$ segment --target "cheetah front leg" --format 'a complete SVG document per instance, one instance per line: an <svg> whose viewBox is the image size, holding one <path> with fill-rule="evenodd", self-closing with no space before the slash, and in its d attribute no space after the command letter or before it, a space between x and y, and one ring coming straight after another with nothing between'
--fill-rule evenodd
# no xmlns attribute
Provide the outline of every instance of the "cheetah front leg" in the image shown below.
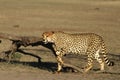
<svg viewBox="0 0 120 80"><path fill-rule="evenodd" d="M57 51L56 53L57 55L58 66L57 73L61 73L59 72L61 71L63 66L64 66L70 67L80 72L83 72L81 69L73 65L69 64L63 62L62 57L63 56L61 51L61 55L60 52Z"/></svg>
<svg viewBox="0 0 120 80"><path fill-rule="evenodd" d="M58 67L57 68L57 73L60 73L61 69L62 71L63 62L62 58L62 54L61 50L60 50L55 46L57 45L52 45L54 49L56 55Z"/></svg>
<svg viewBox="0 0 120 80"><path fill-rule="evenodd" d="M62 58L59 54L57 57L58 65L57 71L59 74L62 69L63 63L63 62Z"/></svg>
<svg viewBox="0 0 120 80"><path fill-rule="evenodd" d="M62 52L60 51L56 51L56 56L57 54L56 58L57 57L58 66L57 69L57 73L61 73L60 72L62 69L62 67L64 63L62 59Z"/></svg>

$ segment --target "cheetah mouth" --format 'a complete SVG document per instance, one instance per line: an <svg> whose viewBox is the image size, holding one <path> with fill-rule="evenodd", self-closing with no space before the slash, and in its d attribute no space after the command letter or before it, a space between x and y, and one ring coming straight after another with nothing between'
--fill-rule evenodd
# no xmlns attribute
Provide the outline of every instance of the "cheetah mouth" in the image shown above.
<svg viewBox="0 0 120 80"><path fill-rule="evenodd" d="M48 42L47 40L43 40L43 41L46 45Z"/></svg>
<svg viewBox="0 0 120 80"><path fill-rule="evenodd" d="M43 42L46 44L48 44L48 42Z"/></svg>

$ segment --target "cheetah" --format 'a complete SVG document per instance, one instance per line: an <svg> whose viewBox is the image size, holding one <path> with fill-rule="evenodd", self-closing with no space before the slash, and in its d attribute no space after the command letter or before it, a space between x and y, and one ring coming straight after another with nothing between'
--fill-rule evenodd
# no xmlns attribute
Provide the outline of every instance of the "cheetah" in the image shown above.
<svg viewBox="0 0 120 80"><path fill-rule="evenodd" d="M57 72L60 72L62 68L64 61L63 63L62 56L64 56L66 54L71 54L69 53L76 54L86 54L87 56L88 61L86 66L83 70L83 72L88 72L93 66L93 60L97 60L100 65L100 71L104 71L104 67L105 63L109 66L113 66L114 64L114 62L110 61L107 56L106 49L104 41L102 37L94 33L79 33L73 34L67 33L60 31L47 31L49 32L45 32L42 34L45 45L47 43L53 43L53 47L55 51L57 60L58 67L57 68Z"/></svg>

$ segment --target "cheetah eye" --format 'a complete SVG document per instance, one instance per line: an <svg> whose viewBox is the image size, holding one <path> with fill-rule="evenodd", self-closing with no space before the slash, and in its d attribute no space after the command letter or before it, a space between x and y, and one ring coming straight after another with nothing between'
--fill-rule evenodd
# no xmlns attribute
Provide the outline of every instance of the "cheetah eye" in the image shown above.
<svg viewBox="0 0 120 80"><path fill-rule="evenodd" d="M45 37L49 37L47 34Z"/></svg>

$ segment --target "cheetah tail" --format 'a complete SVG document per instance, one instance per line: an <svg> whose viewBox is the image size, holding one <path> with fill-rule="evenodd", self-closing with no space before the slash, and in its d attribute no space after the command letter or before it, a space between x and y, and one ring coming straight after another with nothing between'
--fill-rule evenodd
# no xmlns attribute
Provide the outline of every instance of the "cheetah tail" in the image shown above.
<svg viewBox="0 0 120 80"><path fill-rule="evenodd" d="M102 52L104 59L105 63L109 66L114 66L114 62L109 60L107 56L106 51L105 43L103 41L102 46Z"/></svg>
<svg viewBox="0 0 120 80"><path fill-rule="evenodd" d="M109 60L107 57L104 57L104 59L105 63L109 66L114 66L114 62Z"/></svg>

